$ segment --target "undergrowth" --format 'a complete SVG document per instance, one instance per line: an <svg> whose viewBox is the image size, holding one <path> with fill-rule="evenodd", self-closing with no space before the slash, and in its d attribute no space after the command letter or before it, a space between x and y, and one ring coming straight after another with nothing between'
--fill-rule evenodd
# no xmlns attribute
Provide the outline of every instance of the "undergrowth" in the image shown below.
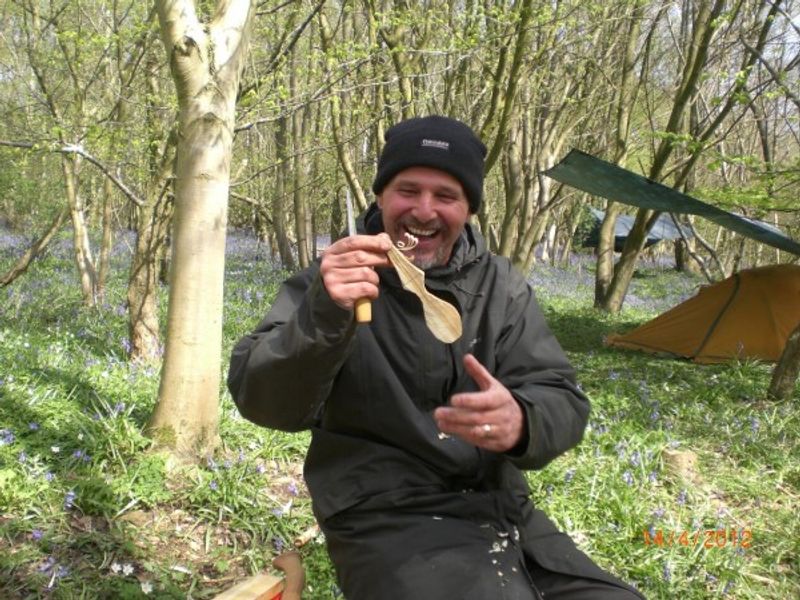
<svg viewBox="0 0 800 600"><path fill-rule="evenodd" d="M135 366L126 361L127 328L125 303L126 251L117 252L104 303L95 311L82 308L67 244L52 250L3 293L0 309L0 596L4 598L211 598L245 576L269 567L271 559L315 523L302 477L302 461L310 436L267 431L240 419L225 389L221 390L221 447L195 467L171 471L142 432L157 398L158 366ZM591 309L591 266L582 258L568 268L537 267L534 278L548 321L578 370L580 382L594 403L590 423L581 446L529 476L533 499L603 567L638 585L648 598L800 598L800 529L794 516L800 508L800 469L797 435L800 418L793 404L763 400L771 368L754 362L707 366L604 348L603 336L636 325L690 294L698 282L664 268L650 270L634 284L631 306L615 317ZM254 241L234 234L229 244L223 355L226 361L232 344L265 314L284 274ZM341 597L320 536L301 548L307 579L306 597L315 600ZM0 271L8 267L16 254L8 244L0 250Z"/></svg>

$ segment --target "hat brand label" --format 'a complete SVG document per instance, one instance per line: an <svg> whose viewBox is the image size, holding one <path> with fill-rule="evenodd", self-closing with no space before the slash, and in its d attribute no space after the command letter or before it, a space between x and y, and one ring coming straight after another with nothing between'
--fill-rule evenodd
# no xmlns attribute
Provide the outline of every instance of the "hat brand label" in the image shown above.
<svg viewBox="0 0 800 600"><path fill-rule="evenodd" d="M421 147L429 147L436 148L442 150L449 150L449 142L439 140L427 139L423 139L421 143Z"/></svg>

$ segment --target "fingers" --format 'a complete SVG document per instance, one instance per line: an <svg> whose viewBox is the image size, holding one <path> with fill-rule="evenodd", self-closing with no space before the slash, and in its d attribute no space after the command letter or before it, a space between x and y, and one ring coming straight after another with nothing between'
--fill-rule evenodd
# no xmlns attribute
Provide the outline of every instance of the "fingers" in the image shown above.
<svg viewBox="0 0 800 600"><path fill-rule="evenodd" d="M524 430L524 415L522 409L508 389L492 376L484 366L472 354L464 357L465 369L479 387L479 391L453 395L448 406L437 408L433 414L440 431L457 436L469 443L496 452L504 452L512 448L519 442Z"/></svg>
<svg viewBox="0 0 800 600"><path fill-rule="evenodd" d="M434 412L434 418L440 431L447 434L456 436L468 443L495 452L504 452L516 446L522 434L523 421L521 407L511 398L511 404L505 405L500 409L492 411L474 411L450 407L439 407Z"/></svg>
<svg viewBox="0 0 800 600"><path fill-rule="evenodd" d="M480 390L488 390L491 386L496 381L484 366L471 354L466 354L463 360L464 367L467 372L477 384Z"/></svg>
<svg viewBox="0 0 800 600"><path fill-rule="evenodd" d="M386 254L391 246L391 240L385 233L374 236L350 236L339 240L326 249L320 264L320 271L326 290L335 303L346 309L352 309L356 301L361 298L376 299L379 292L379 277L373 268L390 265Z"/></svg>

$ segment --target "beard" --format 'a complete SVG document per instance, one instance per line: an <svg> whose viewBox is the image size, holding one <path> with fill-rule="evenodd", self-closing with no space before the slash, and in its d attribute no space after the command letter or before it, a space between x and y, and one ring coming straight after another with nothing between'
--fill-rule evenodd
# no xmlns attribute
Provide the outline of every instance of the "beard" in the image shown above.
<svg viewBox="0 0 800 600"><path fill-rule="evenodd" d="M429 254L418 256L412 251L409 258L414 265L423 271L434 267L446 265L449 259L449 255L444 247L440 246L435 250L433 254Z"/></svg>

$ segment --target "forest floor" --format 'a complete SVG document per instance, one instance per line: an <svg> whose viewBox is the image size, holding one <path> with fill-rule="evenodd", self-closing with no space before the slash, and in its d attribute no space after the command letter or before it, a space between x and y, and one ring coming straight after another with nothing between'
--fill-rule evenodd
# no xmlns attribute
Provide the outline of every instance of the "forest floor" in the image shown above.
<svg viewBox="0 0 800 600"><path fill-rule="evenodd" d="M19 280L0 292L0 596L4 598L211 598L245 576L270 567L271 559L315 524L301 474L308 433L286 434L258 428L240 418L227 392L221 389L221 447L198 466L167 474L163 456L148 452L150 441L141 434L158 392L158 367L128 364L125 290L132 237L119 234L105 300L96 311L82 308L69 241L61 238ZM778 404L764 399L771 366L748 361L709 366L605 348L601 340L610 332L627 330L693 294L702 281L677 273L662 263L642 263L620 316L608 316L592 309L593 263L589 255L575 255L567 266L536 265L531 279L549 323L570 357L594 406L584 442L540 471L528 473L533 501L603 567L636 584L648 598L786 599L800 596L800 417L796 400ZM266 312L284 273L253 239L234 233L229 238L225 299L223 369L234 341L254 327ZM301 548L307 579L305 597L314 600L341 597L320 535ZM0 273L25 249L25 238L0 230Z"/></svg>

